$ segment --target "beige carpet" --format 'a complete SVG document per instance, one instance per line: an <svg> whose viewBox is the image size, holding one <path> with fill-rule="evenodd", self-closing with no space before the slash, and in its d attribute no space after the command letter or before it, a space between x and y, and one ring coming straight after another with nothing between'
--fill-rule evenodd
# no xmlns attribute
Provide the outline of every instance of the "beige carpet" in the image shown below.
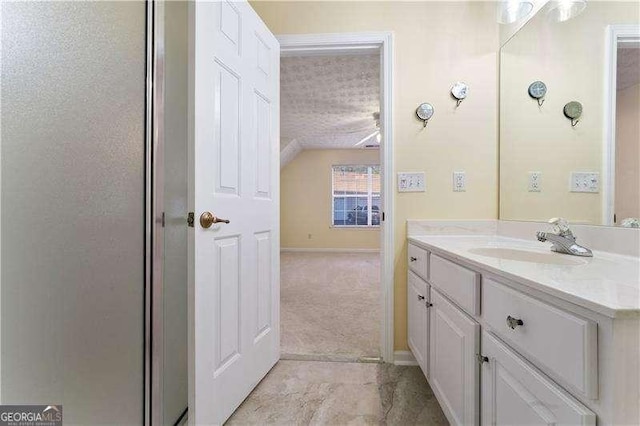
<svg viewBox="0 0 640 426"><path fill-rule="evenodd" d="M281 349L283 358L294 355L302 356L317 355L332 357L337 359L379 356L380 350L381 303L380 298L380 257L378 253L282 253L281 260Z"/></svg>

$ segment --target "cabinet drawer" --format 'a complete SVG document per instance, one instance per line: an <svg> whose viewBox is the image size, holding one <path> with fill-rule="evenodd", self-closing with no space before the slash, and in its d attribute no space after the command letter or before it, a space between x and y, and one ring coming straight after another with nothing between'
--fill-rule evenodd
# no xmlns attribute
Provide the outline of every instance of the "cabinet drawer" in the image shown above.
<svg viewBox="0 0 640 426"><path fill-rule="evenodd" d="M490 279L485 279L483 283L483 317L494 332L513 345L535 363L547 369L551 375L572 388L587 398L596 399L598 391L597 374L597 324L533 298Z"/></svg>
<svg viewBox="0 0 640 426"><path fill-rule="evenodd" d="M425 250L413 244L408 244L408 260L409 268L421 277L426 280L428 279L428 252Z"/></svg>
<svg viewBox="0 0 640 426"><path fill-rule="evenodd" d="M470 314L475 315L479 315L480 289L480 274L453 263L436 255L432 254L430 257L430 283L449 297Z"/></svg>
<svg viewBox="0 0 640 426"><path fill-rule="evenodd" d="M482 332L482 355L489 359L482 364L482 373L481 408L483 425L530 425L537 424L578 425L587 426L596 424L596 415L532 366L488 332Z"/></svg>

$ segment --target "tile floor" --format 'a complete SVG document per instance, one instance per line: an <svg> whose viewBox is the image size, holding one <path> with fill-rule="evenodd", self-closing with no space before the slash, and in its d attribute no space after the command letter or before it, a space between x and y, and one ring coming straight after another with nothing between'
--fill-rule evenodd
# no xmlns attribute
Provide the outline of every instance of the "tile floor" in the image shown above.
<svg viewBox="0 0 640 426"><path fill-rule="evenodd" d="M378 253L281 253L281 350L284 358L324 355L333 359L356 359L360 357L379 356L381 312L379 271L380 267L380 257Z"/></svg>
<svg viewBox="0 0 640 426"><path fill-rule="evenodd" d="M307 361L284 361L279 362L230 418L225 425L256 425L260 424L289 425L448 425L447 421L419 367L406 367L387 364Z"/></svg>
<svg viewBox="0 0 640 426"><path fill-rule="evenodd" d="M230 418L226 425L446 425L447 421L419 367L406 367L387 364L353 362L362 357L379 356L380 305L379 254L357 253L281 253L281 343L282 358ZM330 359L343 362L326 362Z"/></svg>

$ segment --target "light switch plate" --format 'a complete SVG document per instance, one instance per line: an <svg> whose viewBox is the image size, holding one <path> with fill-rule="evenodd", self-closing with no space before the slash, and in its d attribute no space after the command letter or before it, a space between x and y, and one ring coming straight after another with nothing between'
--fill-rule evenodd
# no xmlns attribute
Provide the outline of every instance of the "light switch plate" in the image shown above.
<svg viewBox="0 0 640 426"><path fill-rule="evenodd" d="M532 171L534 172L529 172L528 177L528 191L531 192L541 192L542 190L541 183L542 185L541 178L541 172L540 172Z"/></svg>
<svg viewBox="0 0 640 426"><path fill-rule="evenodd" d="M426 187L425 182L425 172L399 172L397 175L398 192L424 192Z"/></svg>
<svg viewBox="0 0 640 426"><path fill-rule="evenodd" d="M572 172L570 179L570 192L599 193L599 172Z"/></svg>
<svg viewBox="0 0 640 426"><path fill-rule="evenodd" d="M466 173L463 171L456 171L458 172L453 172L453 191L456 192L462 192L466 191Z"/></svg>

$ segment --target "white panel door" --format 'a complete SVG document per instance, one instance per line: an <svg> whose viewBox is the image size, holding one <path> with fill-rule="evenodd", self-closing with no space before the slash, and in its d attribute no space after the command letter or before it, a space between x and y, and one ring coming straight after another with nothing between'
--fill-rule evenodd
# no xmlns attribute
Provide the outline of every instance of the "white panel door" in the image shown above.
<svg viewBox="0 0 640 426"><path fill-rule="evenodd" d="M197 1L190 4L190 164L190 208L195 214L194 228L190 234L190 260L189 391L189 421L194 424L222 424L279 359L279 44L246 1ZM207 227L201 223L201 216L207 212L227 220Z"/></svg>
<svg viewBox="0 0 640 426"><path fill-rule="evenodd" d="M428 336L428 310L427 305L429 302L428 285L415 274L411 270L408 273L408 297L407 301L408 317L408 344L415 358L426 376L428 376L428 354L427 350L428 344L427 340Z"/></svg>
<svg viewBox="0 0 640 426"><path fill-rule="evenodd" d="M479 324L450 302L435 289L431 286L431 326L429 346L430 354L430 367L429 371L430 383L450 423L454 425L479 425L479 368L476 356L479 348L480 328Z"/></svg>
<svg viewBox="0 0 640 426"><path fill-rule="evenodd" d="M488 362L483 363L482 372L482 425L488 425L596 425L596 415L553 382L540 373L488 332L482 332L482 355L488 358Z"/></svg>

